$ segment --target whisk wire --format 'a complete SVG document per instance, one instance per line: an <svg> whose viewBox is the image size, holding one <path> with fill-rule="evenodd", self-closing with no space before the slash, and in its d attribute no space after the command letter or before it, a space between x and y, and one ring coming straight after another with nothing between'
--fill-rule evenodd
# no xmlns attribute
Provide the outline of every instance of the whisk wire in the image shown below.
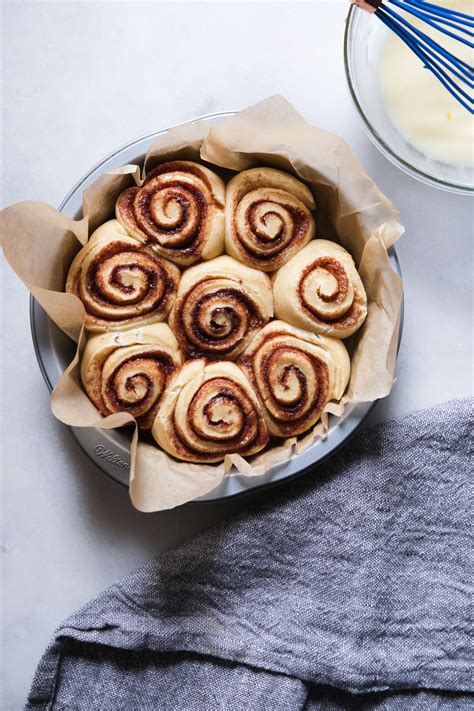
<svg viewBox="0 0 474 711"><path fill-rule="evenodd" d="M474 70L472 65L446 49L438 42L409 21L411 16L446 36L451 38L472 49L474 48L474 19L472 15L424 0L352 0L350 1L368 12L373 13L410 48L423 64L441 83L458 103L474 115Z"/></svg>
<svg viewBox="0 0 474 711"><path fill-rule="evenodd" d="M449 75L440 68L435 62L431 62L417 45L413 45L402 37L402 38L412 50L441 83L452 96L467 110L472 114L474 111L469 104L470 98L465 91L458 87ZM392 28L395 33L399 34L395 28Z"/></svg>
<svg viewBox="0 0 474 711"><path fill-rule="evenodd" d="M426 0L403 0L404 4L422 8L422 9L435 15L450 17L459 19L458 21L468 25L474 27L474 18L469 14L458 11L431 3Z"/></svg>
<svg viewBox="0 0 474 711"><path fill-rule="evenodd" d="M471 48L474 48L474 43L443 27L440 23L453 27L460 32L466 33L472 37L473 33L453 22L445 19L437 18L435 19L430 15L423 11L416 10L413 6L407 6L406 1L394 0L387 0L394 5L427 23L430 26L436 29L446 35L465 44ZM397 18L405 24L407 24L411 27L404 19L404 18L397 14ZM387 12L393 12L389 7L385 7Z"/></svg>
<svg viewBox="0 0 474 711"><path fill-rule="evenodd" d="M447 62L430 47L426 45L417 44L415 45L423 54L423 52L433 59L430 60L434 63L438 62L461 81L471 87L473 86L471 82L462 74L455 68L457 66ZM469 101L470 99L468 94L459 89L465 96ZM453 87L457 89L457 86L453 81ZM448 77L449 80L449 74Z"/></svg>
<svg viewBox="0 0 474 711"><path fill-rule="evenodd" d="M474 26L474 21L473 17L465 13L457 12L451 9L431 4L422 0L399 0L399 5L407 12L411 12L413 8L441 21L446 21L458 28L464 25L465 26L473 28ZM394 0L388 0L389 2Z"/></svg>
<svg viewBox="0 0 474 711"><path fill-rule="evenodd" d="M409 23L405 23L408 28L409 32L398 24L403 18L385 6L384 8L379 7L376 13L385 25L399 36L407 45L421 60L426 68L430 70L455 99L472 114L474 114L473 103L473 98L463 90L443 68L441 64L462 81L472 87L472 82L457 71L456 66L463 72L466 68L472 77L472 69L465 63L458 59L442 48L428 36L412 27ZM447 55L448 62L444 60L442 55ZM426 41L426 45L421 43L420 39ZM409 33L414 32L416 36Z"/></svg>
<svg viewBox="0 0 474 711"><path fill-rule="evenodd" d="M430 37L420 30L412 25L404 18L387 6L381 6L376 13L380 18L386 13L393 18L396 23L400 23L408 30L407 34L410 33L417 36L421 41L432 48L435 52L443 57L463 74L465 78L463 80L468 86L473 87L473 70L471 66L451 53ZM405 36L405 31L400 29L401 34L397 33L403 40Z"/></svg>

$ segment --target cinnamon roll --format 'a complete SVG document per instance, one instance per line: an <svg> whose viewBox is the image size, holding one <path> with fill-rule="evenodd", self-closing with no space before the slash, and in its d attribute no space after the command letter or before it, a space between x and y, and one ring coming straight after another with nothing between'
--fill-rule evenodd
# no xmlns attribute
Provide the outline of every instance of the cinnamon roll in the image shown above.
<svg viewBox="0 0 474 711"><path fill-rule="evenodd" d="M116 204L116 217L131 236L152 247L162 256L181 266L188 266L202 260L209 260L224 252L224 220L225 184L214 172L199 164L188 161L172 161L159 166L148 174L142 187L130 187L120 195Z"/></svg>
<svg viewBox="0 0 474 711"><path fill-rule="evenodd" d="M217 359L233 360L242 352L258 330L269 321L273 314L273 300L270 280L267 275L250 268L225 255L206 263L199 264L187 270L182 277L175 302L168 321L187 357L203 357L208 360Z"/></svg>
<svg viewBox="0 0 474 711"><path fill-rule="evenodd" d="M274 271L285 263L315 236L315 221L311 212L315 207L314 199L309 189L293 176L272 168L255 168L238 174L229 182L226 192L226 210L225 244L227 253L246 264L264 271Z"/></svg>
<svg viewBox="0 0 474 711"><path fill-rule="evenodd" d="M182 359L177 342L168 326L162 322L141 328L115 333L98 334L91 337L86 344L81 363L81 380L88 396L104 416L118 412L126 412L134 416L141 428L150 428L164 393L168 389L179 369Z"/></svg>
<svg viewBox="0 0 474 711"><path fill-rule="evenodd" d="M277 320L269 324L261 330L237 362L247 374L263 405L263 412L269 433L274 436L287 437L303 433L316 423L328 401L340 399L345 391L350 373L350 359L344 344L339 340L311 333Z"/></svg>
<svg viewBox="0 0 474 711"><path fill-rule="evenodd" d="M152 427L152 435L160 446L170 454L182 460L200 463L210 463L222 460L228 454L251 455L261 450L268 443L268 434L256 394L244 373L234 362L217 362L206 365L203 359L185 363L169 391L164 396Z"/></svg>
<svg viewBox="0 0 474 711"><path fill-rule="evenodd" d="M311 242L277 272L273 284L276 316L296 326L321 334L325 334L340 338L346 338L358 330L365 320L367 313L367 299L363 284L350 254L340 245L330 241L317 239Z"/></svg>
<svg viewBox="0 0 474 711"><path fill-rule="evenodd" d="M66 291L77 295L83 303L86 311L85 324L89 331L103 332L109 330L117 330L161 321L166 318L173 302L180 276L179 268L129 236L116 220L110 220L97 229L72 262L66 282Z"/></svg>

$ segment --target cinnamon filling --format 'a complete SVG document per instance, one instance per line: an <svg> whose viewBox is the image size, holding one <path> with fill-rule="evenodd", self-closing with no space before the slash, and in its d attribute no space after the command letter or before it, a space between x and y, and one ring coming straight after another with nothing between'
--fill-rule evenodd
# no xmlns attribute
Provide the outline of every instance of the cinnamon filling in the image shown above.
<svg viewBox="0 0 474 711"><path fill-rule="evenodd" d="M239 246L241 250L256 262L268 263L277 258L287 249L291 248L303 238L309 227L309 219L305 213L291 206L278 203L290 216L291 223L289 231L282 216L275 210L269 209L259 220L256 216L259 207L269 201L263 199L254 202L245 212L245 226L251 238L244 241L240 234L239 225L237 224L236 213L234 213L233 224L234 233L240 236ZM269 234L264 228L271 218L280 225L273 234Z"/></svg>
<svg viewBox="0 0 474 711"><path fill-rule="evenodd" d="M208 217L209 205L223 206L215 199L210 180L197 166L183 165L179 160L158 166L148 174L142 187L127 189L120 197L117 203L118 212L125 222L145 236L147 244L158 244L163 248L179 254L184 257L198 254L202 247L202 236ZM179 173L194 176L201 185L194 185L180 180ZM167 217L161 221L154 206L161 199L159 209ZM169 208L176 212L175 219L169 217Z"/></svg>
<svg viewBox="0 0 474 711"><path fill-rule="evenodd" d="M260 327L265 321L253 299L237 289L230 288L218 288L214 292L203 295L196 303L193 289L187 294L181 304L177 306L178 312L176 335L189 357L198 357L204 355L210 358L221 358L238 346L251 331Z"/></svg>
<svg viewBox="0 0 474 711"><path fill-rule="evenodd" d="M289 436L302 425L312 420L316 420L327 401L329 390L329 368L323 360L304 349L304 342L301 343L301 348L286 345L282 339L289 335L273 333L263 341L258 350L253 356L244 356L238 361L249 373L254 386L265 404L268 414L285 436ZM260 352L264 354L260 362L260 370L256 369L257 356Z"/></svg>
<svg viewBox="0 0 474 711"><path fill-rule="evenodd" d="M244 453L260 443L266 443L268 436L252 401L240 385L226 378L213 378L204 382L194 396L188 408L188 418L191 435L196 438L195 442L189 441L189 437L177 421L174 421L173 439L177 451L204 460L209 459L209 455L219 457L229 453ZM205 442L211 446L205 451Z"/></svg>
<svg viewBox="0 0 474 711"><path fill-rule="evenodd" d="M314 270L324 270L334 277L337 283L337 289L332 293L325 293L322 289L318 289L316 295L318 299L325 303L337 305L343 302L348 293L349 285L349 280L346 272L342 264L334 258L330 257L323 257L316 260L305 268L298 283L297 290L301 304L306 311L310 314L312 318L320 323L341 327L347 327L357 322L360 316L361 310L359 306L354 301L343 316L330 317L321 313L317 306L308 302L304 295L305 283L307 279Z"/></svg>
<svg viewBox="0 0 474 711"><path fill-rule="evenodd" d="M157 257L141 246L134 247L117 241L112 243L97 253L90 264L84 279L78 289L78 295L83 302L87 312L93 316L106 321L119 321L165 309L176 289L176 285ZM116 257L123 260L123 264L109 264ZM136 283L127 283L127 277L136 277ZM124 309L130 309L130 313L124 313ZM112 310L117 306L117 314Z"/></svg>
<svg viewBox="0 0 474 711"><path fill-rule="evenodd" d="M144 352L129 358L118 365L110 375L105 386L105 393L109 406L103 414L125 411L135 416L140 424L156 410L170 378L177 367L170 355L165 352ZM119 390L131 395L129 399L118 395ZM158 383L160 387L152 398L153 390ZM139 371L132 374L127 374L127 370Z"/></svg>

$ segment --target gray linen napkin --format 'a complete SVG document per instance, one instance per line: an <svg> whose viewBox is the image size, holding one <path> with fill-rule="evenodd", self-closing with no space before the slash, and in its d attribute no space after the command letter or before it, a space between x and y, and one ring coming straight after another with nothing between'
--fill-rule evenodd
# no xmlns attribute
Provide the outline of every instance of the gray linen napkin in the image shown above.
<svg viewBox="0 0 474 711"><path fill-rule="evenodd" d="M39 664L26 709L43 709L212 711L220 709L253 711L306 709L317 710L364 709L372 711L472 708L472 649L470 645L470 594L469 561L471 536L469 487L471 400L453 402L367 429L336 456L311 474L268 494L268 500L223 523L128 575L67 620L58 630Z"/></svg>

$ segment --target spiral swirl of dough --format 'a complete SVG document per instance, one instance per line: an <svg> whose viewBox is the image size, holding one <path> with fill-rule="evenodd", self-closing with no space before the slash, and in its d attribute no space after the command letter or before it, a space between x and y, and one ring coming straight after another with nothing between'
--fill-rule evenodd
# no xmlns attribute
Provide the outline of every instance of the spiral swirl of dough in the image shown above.
<svg viewBox="0 0 474 711"><path fill-rule="evenodd" d="M315 221L311 212L315 206L313 197L309 189L293 176L272 168L255 168L238 174L228 184L226 194L226 228L225 243L227 253L246 264L264 271L274 271L285 263L315 236Z"/></svg>
<svg viewBox="0 0 474 711"><path fill-rule="evenodd" d="M88 396L104 416L118 412L126 412L134 416L141 428L149 429L153 423L160 401L177 373L182 361L177 342L168 326L160 322L143 328L114 333L96 334L87 341L81 363L81 379Z"/></svg>
<svg viewBox="0 0 474 711"><path fill-rule="evenodd" d="M162 256L181 266L188 266L202 260L209 260L224 252L224 218L225 186L222 180L208 168L189 161L173 161L161 165L148 174L142 187L130 187L120 195L116 204L116 217L131 236L151 246Z"/></svg>
<svg viewBox="0 0 474 711"><path fill-rule="evenodd" d="M244 373L235 363L225 361L206 364L203 359L186 362L170 390L165 394L152 427L152 434L160 446L170 454L182 460L201 463L210 463L220 461L228 454L251 455L261 450L268 443L268 434L256 394Z"/></svg>
<svg viewBox="0 0 474 711"><path fill-rule="evenodd" d="M129 236L116 220L111 220L97 229L86 244L77 254L70 268L66 284L66 291L73 293L81 299L86 311L85 322L87 330L99 332L122 329L161 321L166 318L173 302L179 281L180 273L178 268Z"/></svg>
<svg viewBox="0 0 474 711"><path fill-rule="evenodd" d="M311 242L285 265L278 272L273 283L276 316L294 325L316 333L329 335L339 338L345 338L356 332L364 322L367 314L367 299L364 287L350 254L341 246L333 242L319 239Z"/></svg>
<svg viewBox="0 0 474 711"><path fill-rule="evenodd" d="M339 400L345 391L350 373L350 360L344 344L339 340L314 334L294 327L282 321L273 321L261 330L237 362L243 368L253 385L264 407L264 415L270 435L283 437L294 436L306 431L317 422L325 405L331 400Z"/></svg>
<svg viewBox="0 0 474 711"><path fill-rule="evenodd" d="M203 357L208 360L217 359L235 359L245 348L257 331L270 320L273 314L273 300L270 280L266 275L242 264L227 256L222 256L210 262L201 264L189 269L184 273L170 317L169 323L187 357Z"/></svg>

